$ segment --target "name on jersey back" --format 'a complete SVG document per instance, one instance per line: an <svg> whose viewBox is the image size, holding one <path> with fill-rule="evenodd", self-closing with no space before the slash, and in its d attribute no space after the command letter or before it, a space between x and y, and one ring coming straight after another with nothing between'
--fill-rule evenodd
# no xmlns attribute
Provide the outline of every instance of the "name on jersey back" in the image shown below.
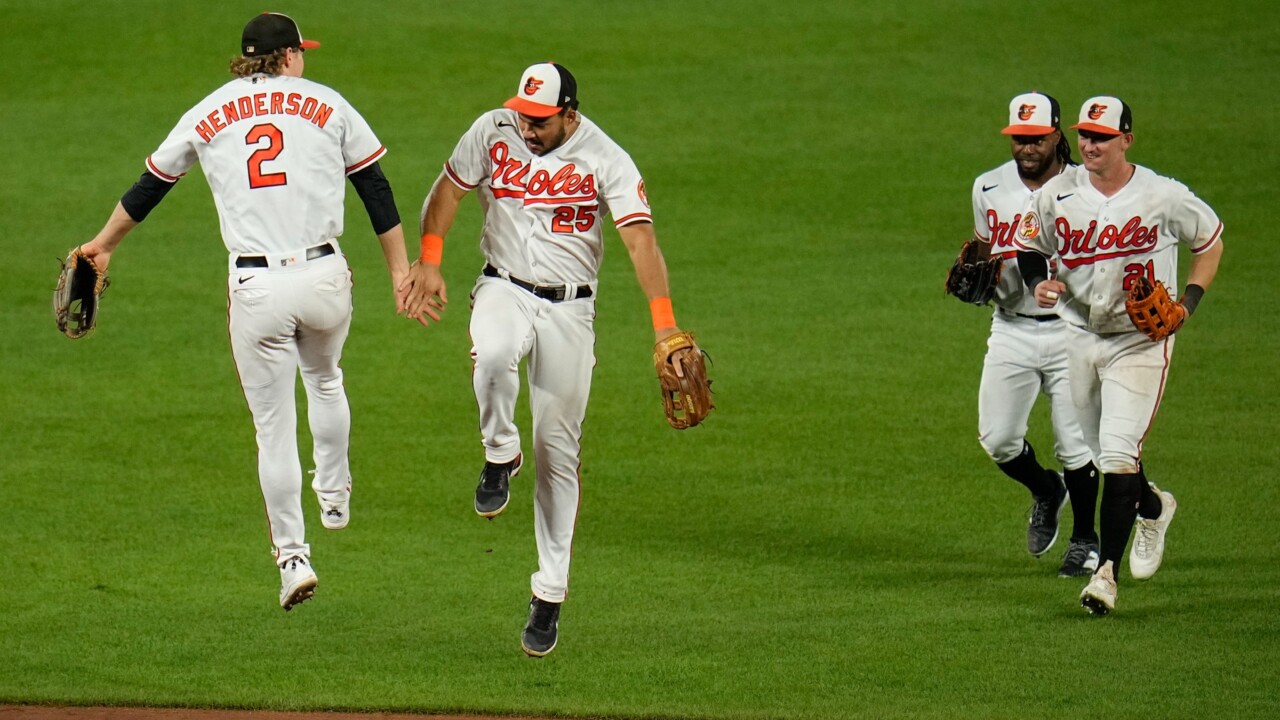
<svg viewBox="0 0 1280 720"><path fill-rule="evenodd" d="M285 115L302 117L318 127L324 128L333 111L332 107L312 97L297 93L263 92L242 96L212 111L195 126L195 131L207 144L220 132L236 122L256 117L275 115Z"/></svg>

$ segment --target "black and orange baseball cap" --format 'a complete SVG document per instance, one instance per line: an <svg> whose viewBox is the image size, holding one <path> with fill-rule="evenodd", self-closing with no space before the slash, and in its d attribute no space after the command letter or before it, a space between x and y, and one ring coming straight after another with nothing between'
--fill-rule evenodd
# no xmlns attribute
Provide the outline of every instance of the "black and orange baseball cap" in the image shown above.
<svg viewBox="0 0 1280 720"><path fill-rule="evenodd" d="M578 103L576 79L568 70L561 65L551 62L534 64L524 71L515 96L504 102L504 107L528 116L540 118L553 116L565 108L578 108Z"/></svg>
<svg viewBox="0 0 1280 720"><path fill-rule="evenodd" d="M1097 96L1085 101L1081 109L1078 124L1070 126L1074 129L1115 136L1130 133L1132 129L1132 111L1121 99L1111 96Z"/></svg>
<svg viewBox="0 0 1280 720"><path fill-rule="evenodd" d="M1009 125L1000 132L1005 135L1030 136L1043 136L1060 129L1060 108L1057 100L1046 94L1033 91L1016 96L1011 102L1009 108Z"/></svg>
<svg viewBox="0 0 1280 720"><path fill-rule="evenodd" d="M296 23L291 17L279 13L265 12L256 16L247 23L242 33L242 54L246 57L255 57L269 54L283 48L313 49L320 47L320 43L312 40L304 40Z"/></svg>

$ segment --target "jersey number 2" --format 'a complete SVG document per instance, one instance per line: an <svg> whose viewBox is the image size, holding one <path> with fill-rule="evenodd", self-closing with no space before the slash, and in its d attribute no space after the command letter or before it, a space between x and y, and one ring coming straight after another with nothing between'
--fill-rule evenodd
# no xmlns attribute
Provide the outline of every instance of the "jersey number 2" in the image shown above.
<svg viewBox="0 0 1280 720"><path fill-rule="evenodd" d="M587 232L595 224L595 212L598 208L598 204L589 206L565 207L557 208L552 219L551 228L553 232L571 234L575 232Z"/></svg>
<svg viewBox="0 0 1280 720"><path fill-rule="evenodd" d="M1154 264L1154 260L1150 260L1145 263L1131 263L1124 268L1125 274L1122 286L1125 291L1129 291L1137 279L1145 275L1149 282L1154 285L1155 281Z"/></svg>
<svg viewBox="0 0 1280 720"><path fill-rule="evenodd" d="M267 145L253 152L247 162L249 185L251 189L287 185L287 174L283 172L269 173L262 170L262 163L275 159L284 149L283 133L273 124L267 123L257 125L250 129L245 139L246 145L259 145L264 138L268 140Z"/></svg>

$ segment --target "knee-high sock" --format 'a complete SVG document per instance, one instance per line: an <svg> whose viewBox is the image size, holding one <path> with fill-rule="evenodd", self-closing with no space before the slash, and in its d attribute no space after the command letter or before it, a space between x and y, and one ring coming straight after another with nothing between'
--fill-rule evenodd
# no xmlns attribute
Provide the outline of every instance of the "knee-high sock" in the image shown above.
<svg viewBox="0 0 1280 720"><path fill-rule="evenodd" d="M1027 487L1034 496L1041 497L1053 494L1055 490L1054 481L1049 473L1037 461L1035 452L1030 443L1025 443L1021 454L1012 460L997 464L999 468L1011 478Z"/></svg>
<svg viewBox="0 0 1280 720"><path fill-rule="evenodd" d="M1112 560L1117 571L1125 552L1137 514L1137 504L1144 484L1138 474L1128 473L1107 473L1104 478L1100 513L1100 563Z"/></svg>
<svg viewBox="0 0 1280 720"><path fill-rule="evenodd" d="M1073 519L1073 530L1070 539L1089 542L1099 542L1094 527L1094 520L1097 507L1097 499L1099 487L1099 473L1093 463L1089 462L1084 467L1064 471L1064 480L1069 493Z"/></svg>

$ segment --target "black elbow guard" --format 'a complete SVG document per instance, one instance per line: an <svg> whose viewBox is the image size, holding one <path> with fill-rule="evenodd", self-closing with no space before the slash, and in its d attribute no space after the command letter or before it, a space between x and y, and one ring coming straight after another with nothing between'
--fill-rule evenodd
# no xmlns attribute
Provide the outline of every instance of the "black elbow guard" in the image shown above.
<svg viewBox="0 0 1280 720"><path fill-rule="evenodd" d="M381 235L400 224L400 219L389 182L381 170L379 163L375 162L368 167L349 176L351 182L362 201L370 218L375 234Z"/></svg>
<svg viewBox="0 0 1280 720"><path fill-rule="evenodd" d="M165 182L149 172L143 172L139 179L124 195L120 200L121 205L134 221L141 223L147 216L163 199L175 183Z"/></svg>

